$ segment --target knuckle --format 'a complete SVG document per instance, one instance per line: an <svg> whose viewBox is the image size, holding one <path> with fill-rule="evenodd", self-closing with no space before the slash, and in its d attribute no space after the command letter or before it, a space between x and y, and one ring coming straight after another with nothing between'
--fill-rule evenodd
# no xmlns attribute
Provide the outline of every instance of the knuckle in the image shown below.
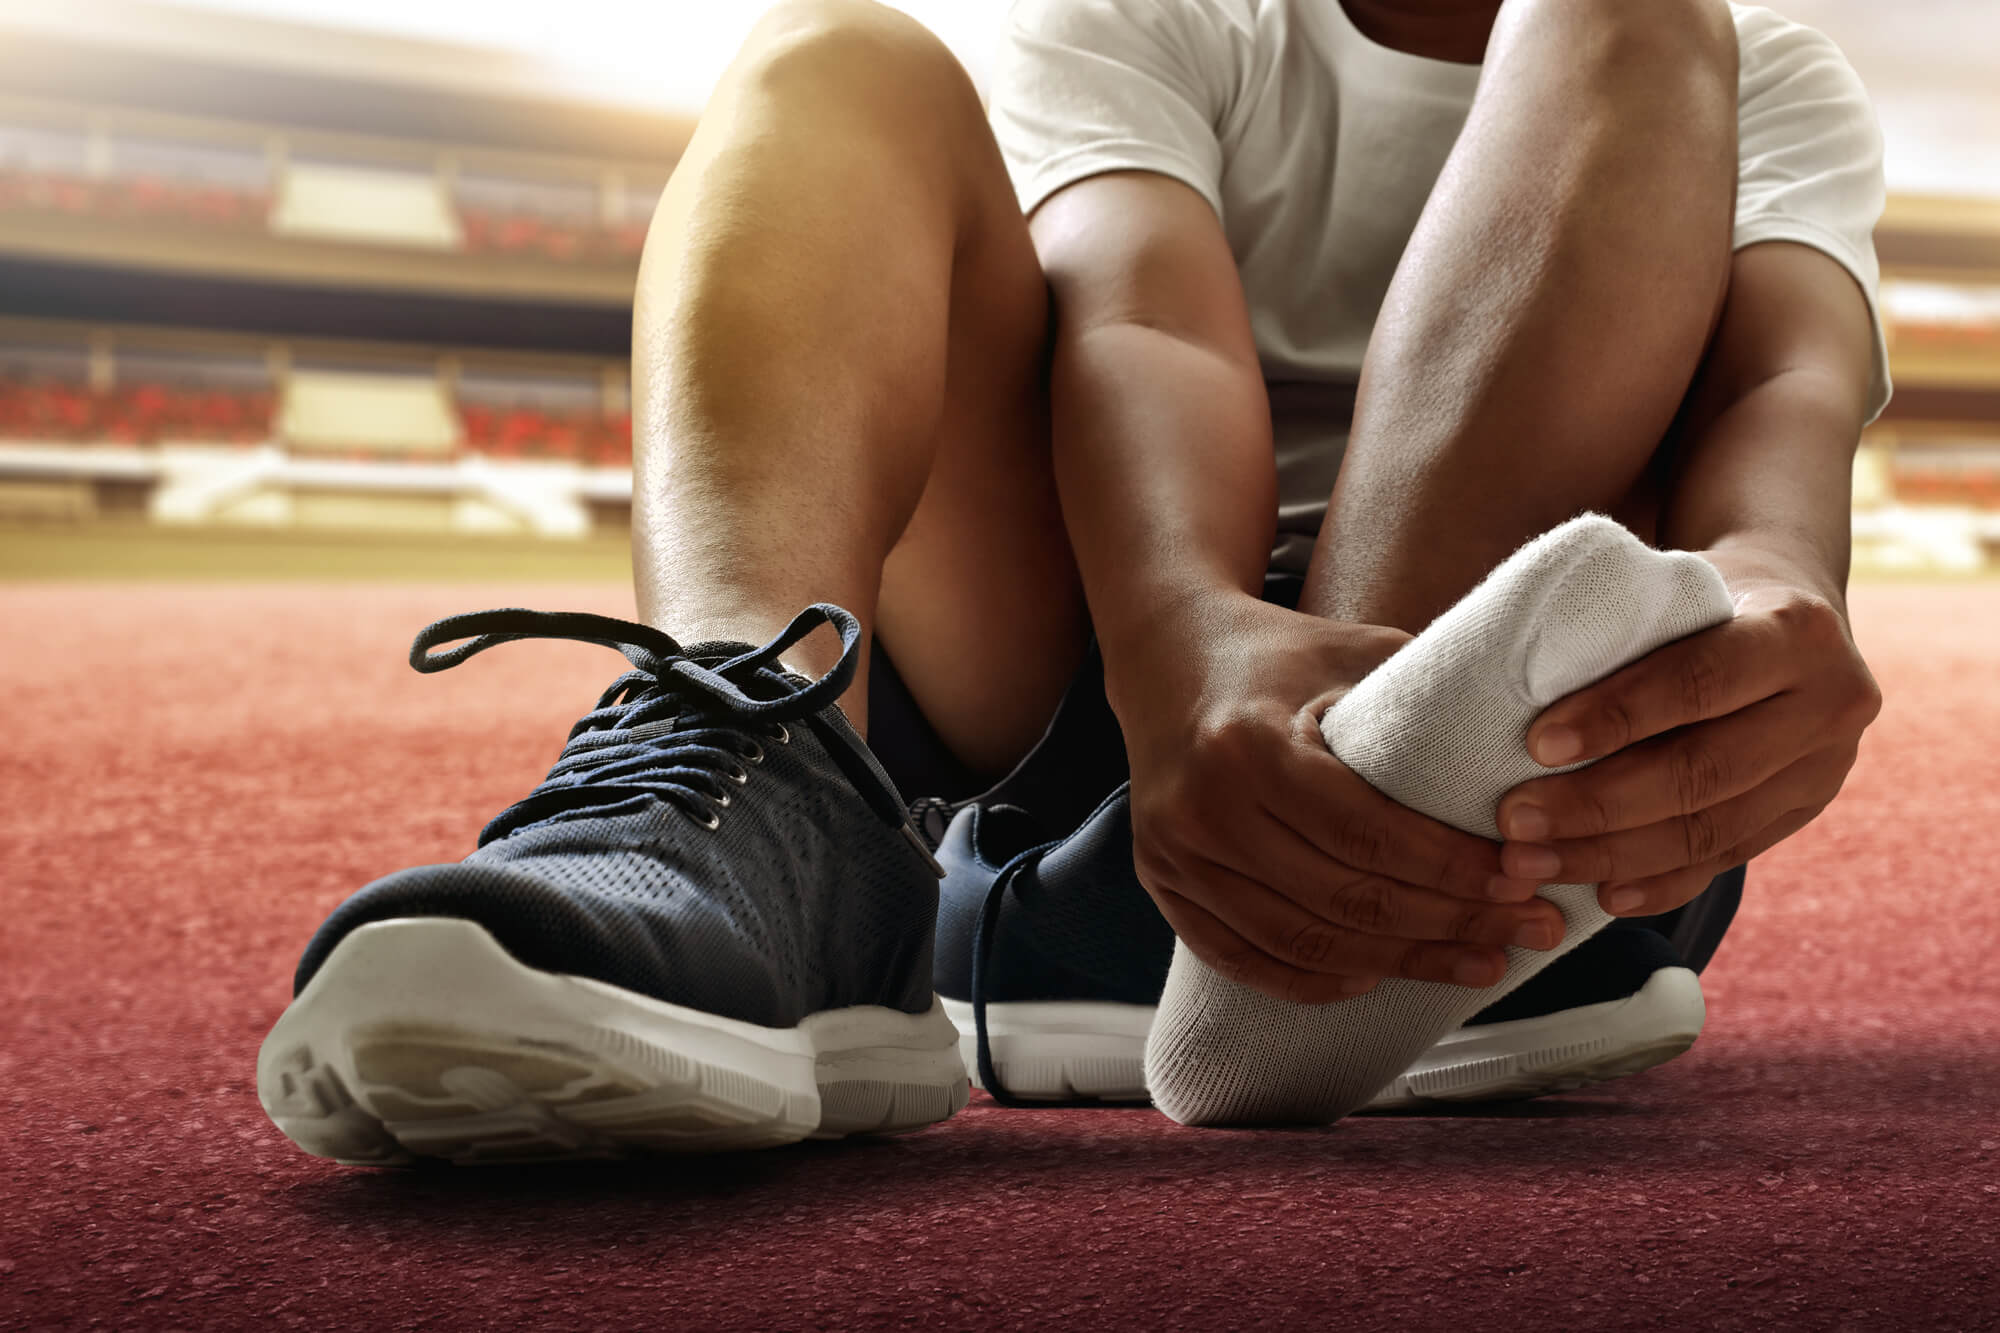
<svg viewBox="0 0 2000 1333"><path fill-rule="evenodd" d="M1597 883L1620 877L1619 858L1611 849L1600 843L1586 842L1565 847L1562 852L1561 872L1566 882Z"/></svg>
<svg viewBox="0 0 2000 1333"><path fill-rule="evenodd" d="M1344 813L1333 821L1327 832L1337 855L1341 860L1356 867L1373 868L1383 865L1387 842L1385 830L1375 821L1354 813Z"/></svg>
<svg viewBox="0 0 2000 1333"><path fill-rule="evenodd" d="M1198 725L1192 737L1191 752L1197 761L1210 768L1235 768L1255 753L1258 729L1252 720L1237 714L1207 719Z"/></svg>
<svg viewBox="0 0 2000 1333"><path fill-rule="evenodd" d="M1245 944L1237 947L1218 951L1210 961L1212 968L1227 980L1241 985L1254 986L1261 969L1261 956L1253 949Z"/></svg>
<svg viewBox="0 0 2000 1333"><path fill-rule="evenodd" d="M1728 839L1719 821L1710 810L1698 810L1683 817L1681 824L1684 841L1684 866L1699 866L1719 857L1725 848Z"/></svg>
<svg viewBox="0 0 2000 1333"><path fill-rule="evenodd" d="M1320 996L1312 978L1295 972L1287 972L1273 978L1275 997L1286 1003L1301 1005L1314 1003Z"/></svg>
<svg viewBox="0 0 2000 1333"><path fill-rule="evenodd" d="M1497 845L1484 840L1469 838L1462 842L1453 841L1441 855L1440 879L1443 887L1460 886L1462 892L1483 897L1487 880L1499 869Z"/></svg>
<svg viewBox="0 0 2000 1333"><path fill-rule="evenodd" d="M1774 621L1791 633L1814 642L1824 644L1845 639L1844 621L1838 609L1826 599L1806 594L1800 594L1788 598L1772 609L1770 613Z"/></svg>
<svg viewBox="0 0 2000 1333"><path fill-rule="evenodd" d="M1601 701L1596 720L1597 740L1601 743L1594 748L1605 750L1623 749L1637 735L1636 718L1627 700L1619 695L1611 694Z"/></svg>
<svg viewBox="0 0 2000 1333"><path fill-rule="evenodd" d="M1682 663L1676 679L1680 703L1690 716L1702 718L1712 716L1724 696L1727 672L1713 649L1700 648L1690 651Z"/></svg>
<svg viewBox="0 0 2000 1333"><path fill-rule="evenodd" d="M1456 951L1420 944L1413 944L1402 950L1393 975L1413 980L1448 981L1451 976L1452 959L1457 956Z"/></svg>
<svg viewBox="0 0 2000 1333"><path fill-rule="evenodd" d="M1857 729L1864 729L1879 717L1883 706L1883 695L1879 685L1870 674L1864 672L1854 683L1850 690L1842 715L1849 725Z"/></svg>
<svg viewBox="0 0 2000 1333"><path fill-rule="evenodd" d="M1337 888L1333 896L1333 912L1343 923L1360 932L1372 934L1391 934L1399 918L1391 885L1385 880L1375 877L1361 877L1349 881Z"/></svg>
<svg viewBox="0 0 2000 1333"><path fill-rule="evenodd" d="M1670 767L1681 811L1692 814L1713 805L1726 789L1728 776L1726 762L1712 747L1683 742L1671 751Z"/></svg>
<svg viewBox="0 0 2000 1333"><path fill-rule="evenodd" d="M1308 924L1294 930L1285 948L1290 959L1301 966L1314 969L1321 967L1339 952L1341 941L1337 933L1322 926Z"/></svg>
<svg viewBox="0 0 2000 1333"><path fill-rule="evenodd" d="M1511 918L1509 914L1469 904L1455 911L1443 938L1460 943L1482 943L1505 937L1511 933Z"/></svg>
<svg viewBox="0 0 2000 1333"><path fill-rule="evenodd" d="M1558 826L1573 828L1578 836L1592 836L1609 831L1617 826L1620 810L1617 799L1599 785L1585 784L1567 793L1557 802L1552 803L1551 818L1560 821Z"/></svg>

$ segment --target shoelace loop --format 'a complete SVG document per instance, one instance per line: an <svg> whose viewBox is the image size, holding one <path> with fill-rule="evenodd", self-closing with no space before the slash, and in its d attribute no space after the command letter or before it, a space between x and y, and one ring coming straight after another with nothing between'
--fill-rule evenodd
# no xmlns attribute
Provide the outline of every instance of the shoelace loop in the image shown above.
<svg viewBox="0 0 2000 1333"><path fill-rule="evenodd" d="M877 815L923 847L908 826L907 810L885 776L822 713L851 684L858 666L862 630L856 618L839 606L821 602L806 608L765 646L732 654L741 644L682 645L665 633L645 625L589 613L504 608L447 617L424 628L413 641L409 661L419 673L443 672L500 643L532 639L560 639L599 644L619 650L635 668L616 679L571 730L561 755L542 784L491 822L480 836L480 845L535 824L591 813L636 797L651 796L673 804L712 829L733 799L730 788L748 781L743 764L762 761L761 738L789 740L786 722L809 728ZM843 649L832 670L807 682L780 667L780 655L822 624L835 628Z"/></svg>

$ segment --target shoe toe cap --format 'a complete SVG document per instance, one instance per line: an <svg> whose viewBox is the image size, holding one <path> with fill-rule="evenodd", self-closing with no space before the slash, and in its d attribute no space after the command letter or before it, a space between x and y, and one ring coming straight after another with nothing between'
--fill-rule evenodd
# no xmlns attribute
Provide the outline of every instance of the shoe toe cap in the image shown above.
<svg viewBox="0 0 2000 1333"><path fill-rule="evenodd" d="M758 956L754 936L689 895L654 893L649 901L560 886L523 865L474 863L417 866L377 880L343 902L310 940L294 975L294 994L303 990L337 945L360 926L402 917L447 917L479 923L514 959L538 970L593 979L657 999L772 1027L794 1023L773 959Z"/></svg>

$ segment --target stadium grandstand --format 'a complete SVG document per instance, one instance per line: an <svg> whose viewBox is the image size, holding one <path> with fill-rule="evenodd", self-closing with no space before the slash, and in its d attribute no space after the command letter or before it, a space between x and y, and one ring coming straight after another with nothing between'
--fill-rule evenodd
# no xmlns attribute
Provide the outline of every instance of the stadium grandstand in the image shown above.
<svg viewBox="0 0 2000 1333"><path fill-rule="evenodd" d="M506 53L242 16L82 1L0 13L0 524L110 522L580 537L629 523L631 422L628 388L630 302L651 211L692 126L686 118L590 99ZM1857 560L1878 566L1965 570L2000 558L2000 200L1896 196L1877 234L1898 396L1868 436L1856 472Z"/></svg>
<svg viewBox="0 0 2000 1333"><path fill-rule="evenodd" d="M647 224L691 123L553 92L527 67L498 53L258 20L141 6L78 6L61 16L0 15L0 398L0 522L70 524L106 520L292 528L507 533L569 539L629 521L631 433L627 396L630 302Z"/></svg>

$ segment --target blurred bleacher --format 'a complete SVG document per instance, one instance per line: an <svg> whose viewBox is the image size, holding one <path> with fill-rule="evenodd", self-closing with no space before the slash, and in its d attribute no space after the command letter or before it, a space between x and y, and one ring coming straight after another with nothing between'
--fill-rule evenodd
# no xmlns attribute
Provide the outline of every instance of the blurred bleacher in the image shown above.
<svg viewBox="0 0 2000 1333"><path fill-rule="evenodd" d="M176 12L171 31L110 0L81 0L29 22L0 16L0 520L71 523L114 514L166 523L500 531L569 538L629 522L631 421L627 394L630 304L649 219L691 125L560 96L490 53L263 20ZM1972 569L2000 554L2000 201L1901 197L1877 229L1898 397L1866 438L1855 473L1857 561L1891 567ZM89 25L78 15L116 9L121 23Z"/></svg>
<svg viewBox="0 0 2000 1333"><path fill-rule="evenodd" d="M73 523L112 516L174 524L498 532L572 538L629 521L631 425L627 395L630 304L647 224L691 123L555 93L528 67L483 51L236 16L83 0L54 10L0 10L0 521Z"/></svg>
<svg viewBox="0 0 2000 1333"><path fill-rule="evenodd" d="M0 319L0 518L70 522L102 515L142 513L161 522L382 527L434 526L453 530L575 536L622 520L630 495L630 422L624 360L464 349L267 339L163 328L105 327L44 320Z"/></svg>

